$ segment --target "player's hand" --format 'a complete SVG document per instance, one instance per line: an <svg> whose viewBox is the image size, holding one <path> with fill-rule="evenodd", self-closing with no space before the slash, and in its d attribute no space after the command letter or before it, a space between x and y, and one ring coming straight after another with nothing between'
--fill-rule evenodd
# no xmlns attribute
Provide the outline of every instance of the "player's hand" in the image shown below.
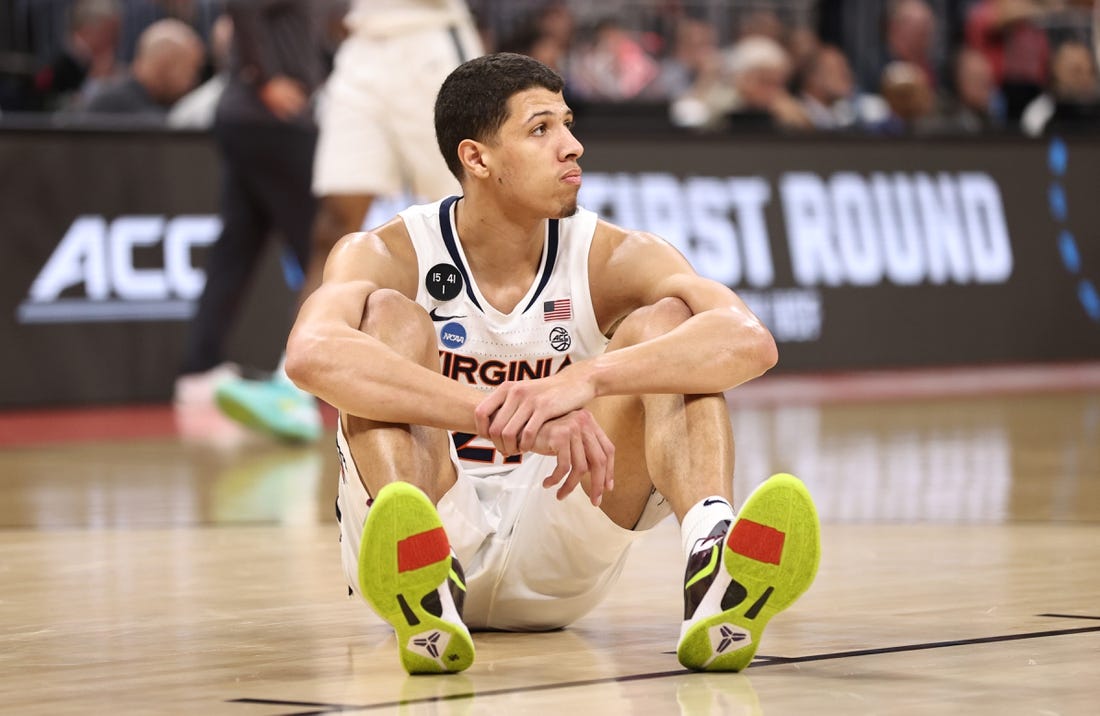
<svg viewBox="0 0 1100 716"><path fill-rule="evenodd" d="M600 506L604 493L614 488L614 446L601 427L587 410L575 410L564 416L545 422L534 438L532 451L541 454L557 456L557 464L552 474L543 480L543 487L548 489L561 483L556 494L558 500L565 499L582 481L587 475L589 486L588 495L593 506Z"/></svg>
<svg viewBox="0 0 1100 716"><path fill-rule="evenodd" d="M308 102L308 97L302 84L288 77L280 75L271 78L260 87L259 95L265 106L278 118L283 121L288 121L302 113Z"/></svg>
<svg viewBox="0 0 1100 716"><path fill-rule="evenodd" d="M497 388L479 404L475 411L475 418L478 434L492 440L498 451L510 455L532 450L536 438L544 423L586 406L595 396L595 389L582 371L573 366L553 376L534 380L507 382Z"/></svg>

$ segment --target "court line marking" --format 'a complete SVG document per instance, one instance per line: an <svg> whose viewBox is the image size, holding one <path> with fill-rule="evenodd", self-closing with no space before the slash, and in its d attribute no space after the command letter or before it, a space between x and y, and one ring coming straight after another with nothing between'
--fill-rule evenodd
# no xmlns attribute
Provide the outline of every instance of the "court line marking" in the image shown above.
<svg viewBox="0 0 1100 716"><path fill-rule="evenodd" d="M533 686L516 687L471 693L454 694L416 699L406 699L362 705L247 698L229 699L229 703L281 706L311 707L318 710L292 712L279 716L320 716L330 713L364 711L475 698L524 692L531 692L580 687L606 683L619 683L644 680L651 680L691 674L690 670L682 669ZM1100 632L1100 626L1074 628L926 643L818 654L795 657L758 656L750 668L759 668L775 665L839 659L875 655L1042 638ZM1100 620L1100 616L1052 614L1040 614L1036 616L1077 619Z"/></svg>

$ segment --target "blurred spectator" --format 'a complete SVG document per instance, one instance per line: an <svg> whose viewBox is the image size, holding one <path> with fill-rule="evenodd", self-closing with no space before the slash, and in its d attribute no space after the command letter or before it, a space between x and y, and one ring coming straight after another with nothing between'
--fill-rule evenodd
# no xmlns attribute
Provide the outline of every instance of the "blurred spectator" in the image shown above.
<svg viewBox="0 0 1100 716"><path fill-rule="evenodd" d="M933 47L936 36L936 21L930 5L924 0L895 0L888 8L885 31L885 41L887 53L887 63L902 61L918 69L924 75L928 87L935 88L938 84L938 75L933 60Z"/></svg>
<svg viewBox="0 0 1100 716"><path fill-rule="evenodd" d="M810 128L812 124L804 109L789 93L787 86L791 73L790 59L785 49L775 41L763 36L750 36L734 44L716 71L706 73L688 93L676 99L671 106L672 122L678 126L706 130L794 128Z"/></svg>
<svg viewBox="0 0 1100 716"><path fill-rule="evenodd" d="M857 92L851 68L845 55L836 46L824 45L813 54L807 62L801 81L800 102L813 127L820 130L841 130L861 128L882 122L888 114L888 108L880 97Z"/></svg>
<svg viewBox="0 0 1100 716"><path fill-rule="evenodd" d="M317 135L311 100L324 78L323 40L313 0L227 0L226 7L233 24L230 77L217 105L213 133L221 159L221 233L209 252L205 266L206 280L187 339L181 370L174 389L177 404L211 403L216 387L239 370L225 361L225 344L253 275L270 240L276 236L284 242L298 270L305 271L310 259L312 223L316 213L316 202L311 189L312 166ZM321 432L319 421L312 413L313 423L301 426L303 439L311 439ZM290 320L287 315L272 320Z"/></svg>
<svg viewBox="0 0 1100 716"><path fill-rule="evenodd" d="M819 51L823 45L821 39L813 28L804 25L792 28L787 35L786 45L793 69L793 76L801 78L805 76L807 70L816 59ZM845 64L849 66L849 74L852 74L849 61L845 55ZM834 46L837 51L843 53L838 47Z"/></svg>
<svg viewBox="0 0 1100 716"><path fill-rule="evenodd" d="M553 0L543 6L535 15L534 24L539 36L547 38L558 46L562 52L568 52L572 46L576 29L576 20L567 3L562 0Z"/></svg>
<svg viewBox="0 0 1100 716"><path fill-rule="evenodd" d="M1005 125L1002 102L990 63L984 55L973 48L963 47L955 55L953 78L954 95L945 110L937 128L951 132L976 133L999 129Z"/></svg>
<svg viewBox="0 0 1100 716"><path fill-rule="evenodd" d="M721 61L716 30L712 25L704 21L689 17L683 17L677 22L671 50L660 64L660 86L665 96L674 100L690 92L698 83L709 81L718 70Z"/></svg>
<svg viewBox="0 0 1100 716"><path fill-rule="evenodd" d="M168 116L168 125L174 128L207 129L213 125L217 104L229 80L229 67L233 28L231 18L224 14L216 20L211 29L209 45L210 60L215 73L205 82L180 99L171 109Z"/></svg>
<svg viewBox="0 0 1100 716"><path fill-rule="evenodd" d="M725 128L726 117L738 103L738 97L727 64L721 54L715 53L706 56L689 88L672 98L669 108L669 115L672 125L679 127L707 131L712 131Z"/></svg>
<svg viewBox="0 0 1100 716"><path fill-rule="evenodd" d="M1076 41L1065 41L1055 50L1052 62L1049 88L1031 102L1024 110L1021 120L1021 127L1028 136L1038 136L1051 129L1072 129L1082 124L1100 128L1100 118L1096 111L1100 96L1098 85L1097 70L1092 53L1086 44Z"/></svg>
<svg viewBox="0 0 1100 716"><path fill-rule="evenodd" d="M503 38L496 46L497 51L511 52L528 55L547 65L564 77L569 75L568 63L575 29L575 23L572 13L564 2L554 1L542 6L530 17L520 23L518 28ZM565 92L567 99L571 94L571 88L567 87Z"/></svg>
<svg viewBox="0 0 1100 716"><path fill-rule="evenodd" d="M534 58L563 75L565 74L565 68L567 57L566 49L554 38L546 34L542 34L532 25L527 25L506 38L499 44L497 51L523 54Z"/></svg>
<svg viewBox="0 0 1100 716"><path fill-rule="evenodd" d="M121 25L121 10L118 0L75 0L69 10L68 28L63 47L48 66L40 70L34 77L33 100L29 109L54 110L80 106L94 96L102 83L122 74L124 70L116 59Z"/></svg>
<svg viewBox="0 0 1100 716"><path fill-rule="evenodd" d="M736 128L755 125L802 129L810 128L812 124L804 109L789 93L788 88L792 68L789 56L784 48L777 41L761 35L753 35L739 41L732 49L727 59L729 71L735 93L735 101L727 118Z"/></svg>
<svg viewBox="0 0 1100 716"><path fill-rule="evenodd" d="M1033 0L979 0L970 8L966 23L966 43L983 53L991 64L995 81L1004 95L1006 116L1011 120L1019 119L1025 106L1041 92L1046 83L1049 57L1049 44L1045 31L1035 22L1047 12L1041 5Z"/></svg>
<svg viewBox="0 0 1100 716"><path fill-rule="evenodd" d="M737 25L736 39L740 40L750 37L763 37L772 40L783 45L786 39L787 29L776 11L770 8L762 8L758 7L746 11L738 18Z"/></svg>
<svg viewBox="0 0 1100 716"><path fill-rule="evenodd" d="M571 61L568 79L573 96L581 100L599 102L655 99L661 95L657 80L659 73L658 63L642 45L632 32L614 18L606 18L597 24L588 43L581 47Z"/></svg>
<svg viewBox="0 0 1100 716"><path fill-rule="evenodd" d="M204 50L200 38L189 26L179 20L165 19L152 24L140 35L136 55L127 76L104 86L87 104L85 112L100 114L124 114L164 119L169 108L194 86L203 62Z"/></svg>
<svg viewBox="0 0 1100 716"><path fill-rule="evenodd" d="M920 67L911 63L896 61L886 66L882 73L881 94L889 109L889 116L873 128L876 133L888 135L908 135L921 132L927 129L929 122L933 119L935 107L934 93L927 75Z"/></svg>

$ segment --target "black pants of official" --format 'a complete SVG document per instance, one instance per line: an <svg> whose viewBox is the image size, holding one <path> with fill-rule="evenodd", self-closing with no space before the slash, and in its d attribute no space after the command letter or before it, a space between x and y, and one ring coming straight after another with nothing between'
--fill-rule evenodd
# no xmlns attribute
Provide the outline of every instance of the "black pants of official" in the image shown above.
<svg viewBox="0 0 1100 716"><path fill-rule="evenodd" d="M235 123L220 121L214 125L214 134L221 157L221 202L222 232L209 251L205 267L206 281L188 336L181 373L204 372L224 361L227 339L268 241L277 237L284 241L305 271L309 260L312 227L317 203L311 191L312 162L317 138L316 130L292 125Z"/></svg>

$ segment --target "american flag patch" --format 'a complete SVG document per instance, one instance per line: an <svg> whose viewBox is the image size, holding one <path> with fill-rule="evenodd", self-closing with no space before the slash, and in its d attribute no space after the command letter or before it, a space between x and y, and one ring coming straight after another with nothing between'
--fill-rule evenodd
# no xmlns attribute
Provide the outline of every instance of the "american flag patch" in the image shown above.
<svg viewBox="0 0 1100 716"><path fill-rule="evenodd" d="M543 312L544 322L570 320L572 316L571 298L566 298L543 302Z"/></svg>

